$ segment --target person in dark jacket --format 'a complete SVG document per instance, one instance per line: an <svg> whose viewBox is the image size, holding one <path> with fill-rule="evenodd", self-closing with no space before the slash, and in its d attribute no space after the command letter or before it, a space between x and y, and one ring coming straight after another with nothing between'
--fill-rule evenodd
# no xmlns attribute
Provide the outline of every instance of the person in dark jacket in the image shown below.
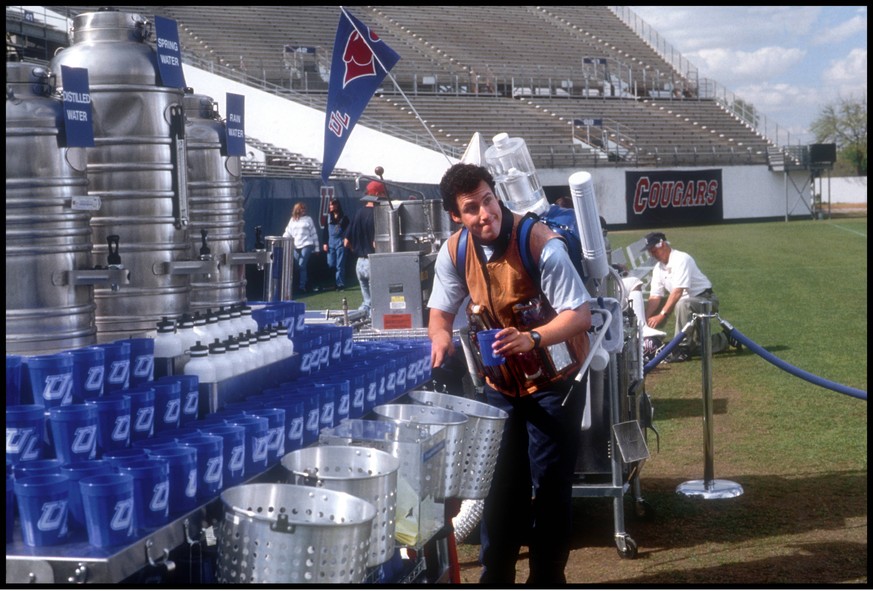
<svg viewBox="0 0 873 591"><path fill-rule="evenodd" d="M345 290L346 253L345 238L350 222L349 218L344 213L340 202L336 199L331 199L329 203L328 222L323 229L323 249L327 256L327 262L329 267L335 270L335 286L337 291Z"/></svg>

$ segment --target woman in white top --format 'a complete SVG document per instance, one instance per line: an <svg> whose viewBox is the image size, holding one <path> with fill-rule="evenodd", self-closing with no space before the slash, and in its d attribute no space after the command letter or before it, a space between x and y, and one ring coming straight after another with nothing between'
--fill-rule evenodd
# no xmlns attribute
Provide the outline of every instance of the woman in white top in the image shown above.
<svg viewBox="0 0 873 591"><path fill-rule="evenodd" d="M291 218L288 223L284 232L283 237L292 237L294 242L294 257L295 263L298 268L298 285L301 292L307 292L307 270L310 257L320 244L317 228L312 218L306 215L307 209L305 204L299 202L294 205Z"/></svg>

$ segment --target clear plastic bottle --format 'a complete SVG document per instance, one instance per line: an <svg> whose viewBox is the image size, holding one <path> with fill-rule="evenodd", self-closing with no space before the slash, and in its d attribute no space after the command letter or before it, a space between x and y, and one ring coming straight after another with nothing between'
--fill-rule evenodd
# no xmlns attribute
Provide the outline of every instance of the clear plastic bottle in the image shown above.
<svg viewBox="0 0 873 591"><path fill-rule="evenodd" d="M514 212L522 214L530 212L541 214L548 210L549 204L533 163L525 142L522 138L511 138L505 133L499 133L493 137L493 145L486 150L485 155L487 166L494 178L498 197Z"/></svg>

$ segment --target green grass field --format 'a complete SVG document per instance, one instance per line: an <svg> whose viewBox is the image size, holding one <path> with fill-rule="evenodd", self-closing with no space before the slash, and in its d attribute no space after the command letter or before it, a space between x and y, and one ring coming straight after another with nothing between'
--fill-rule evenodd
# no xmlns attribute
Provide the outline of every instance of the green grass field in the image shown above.
<svg viewBox="0 0 873 591"><path fill-rule="evenodd" d="M620 560L615 550L611 500L577 498L576 534L567 573L570 584L733 585L867 583L867 402L813 384L780 369L746 349L715 355L712 376L714 477L738 483L745 489L740 497L724 500L690 499L675 492L678 484L704 478L701 363L698 358L686 363L659 366L646 376L646 389L652 399L660 443L648 432L651 455L641 473L642 494L653 510L649 519L637 520L628 501L626 529L640 547L635 560ZM674 248L690 252L713 283L720 300L720 316L773 355L802 370L845 386L867 391L867 218L858 217L814 221L768 222L663 229ZM354 284L343 293L327 292L303 297L309 309L338 309L344 296L352 309L360 304L360 292ZM460 544L462 583L478 581L477 544ZM646 234L642 231L619 231L608 234L613 248L624 247ZM520 560L518 581L526 577L526 560Z"/></svg>

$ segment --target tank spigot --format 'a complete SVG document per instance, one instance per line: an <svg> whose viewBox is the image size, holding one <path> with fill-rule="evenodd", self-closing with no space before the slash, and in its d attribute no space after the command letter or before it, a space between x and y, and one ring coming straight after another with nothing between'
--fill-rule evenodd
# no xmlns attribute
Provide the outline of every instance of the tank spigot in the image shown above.
<svg viewBox="0 0 873 591"><path fill-rule="evenodd" d="M211 260L212 256L211 251L207 244L208 229L201 229L201 245L199 253L200 257L200 260Z"/></svg>

